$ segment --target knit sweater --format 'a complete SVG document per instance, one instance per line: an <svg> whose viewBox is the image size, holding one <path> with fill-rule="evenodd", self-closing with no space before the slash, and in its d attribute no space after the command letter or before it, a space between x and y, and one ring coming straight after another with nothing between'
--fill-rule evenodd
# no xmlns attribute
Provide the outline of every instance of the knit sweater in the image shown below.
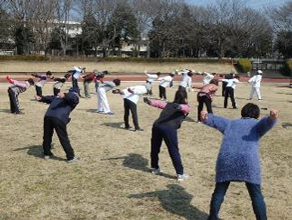
<svg viewBox="0 0 292 220"><path fill-rule="evenodd" d="M258 120L251 118L244 118L232 120L210 114L208 114L208 119L204 121L205 124L218 130L224 135L218 156L216 166L216 182L234 181L254 183L255 184L261 184L261 173L259 151L259 143L260 138L276 124L276 120L272 121L269 117L265 117L260 120Z"/></svg>

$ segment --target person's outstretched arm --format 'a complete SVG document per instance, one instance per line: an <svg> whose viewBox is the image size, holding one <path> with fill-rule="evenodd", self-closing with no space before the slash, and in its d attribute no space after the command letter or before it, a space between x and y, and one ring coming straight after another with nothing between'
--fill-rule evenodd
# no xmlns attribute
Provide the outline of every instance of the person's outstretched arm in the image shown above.
<svg viewBox="0 0 292 220"><path fill-rule="evenodd" d="M218 116L211 114L204 110L201 113L201 119L203 123L218 130L223 134L228 125L230 121L230 120L223 117Z"/></svg>
<svg viewBox="0 0 292 220"><path fill-rule="evenodd" d="M260 136L261 137L267 132L274 127L277 122L277 119L279 114L278 110L274 109L271 109L270 112L270 116L265 117L260 120L256 125L256 129Z"/></svg>
<svg viewBox="0 0 292 220"><path fill-rule="evenodd" d="M35 99L40 102L43 102L49 104L57 97L55 96L35 96Z"/></svg>

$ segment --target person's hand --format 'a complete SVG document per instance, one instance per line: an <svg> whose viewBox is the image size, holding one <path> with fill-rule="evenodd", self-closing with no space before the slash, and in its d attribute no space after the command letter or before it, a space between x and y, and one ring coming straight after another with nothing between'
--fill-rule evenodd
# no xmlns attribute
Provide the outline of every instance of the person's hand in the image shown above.
<svg viewBox="0 0 292 220"><path fill-rule="evenodd" d="M270 117L272 121L276 120L278 118L279 112L279 111L275 109L271 109L270 112Z"/></svg>
<svg viewBox="0 0 292 220"><path fill-rule="evenodd" d="M43 98L40 96L36 95L35 98L38 102L39 101Z"/></svg>
<svg viewBox="0 0 292 220"><path fill-rule="evenodd" d="M143 100L146 104L150 105L151 102L149 98L148 97L144 97Z"/></svg>
<svg viewBox="0 0 292 220"><path fill-rule="evenodd" d="M13 84L13 80L9 77L11 76L7 76L6 79L8 82Z"/></svg>
<svg viewBox="0 0 292 220"><path fill-rule="evenodd" d="M202 110L200 114L201 120L204 121L208 119L208 112L206 110Z"/></svg>
<svg viewBox="0 0 292 220"><path fill-rule="evenodd" d="M133 89L132 91L131 88L128 88L127 91L132 94L134 93Z"/></svg>
<svg viewBox="0 0 292 220"><path fill-rule="evenodd" d="M115 89L111 91L113 92L111 93L116 94L121 94L121 93L120 89Z"/></svg>
<svg viewBox="0 0 292 220"><path fill-rule="evenodd" d="M64 98L65 97L65 93L61 92L60 91L57 95L58 98Z"/></svg>

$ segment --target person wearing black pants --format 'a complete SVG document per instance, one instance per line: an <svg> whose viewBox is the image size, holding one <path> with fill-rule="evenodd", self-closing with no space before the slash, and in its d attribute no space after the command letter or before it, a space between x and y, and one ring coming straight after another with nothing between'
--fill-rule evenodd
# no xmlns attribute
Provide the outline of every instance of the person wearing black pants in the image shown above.
<svg viewBox="0 0 292 220"><path fill-rule="evenodd" d="M233 109L237 109L237 105L235 99L235 89L238 82L239 84L239 76L234 76L236 77L230 76L233 78L227 79L223 79L222 82L226 82L227 83L224 96L224 108L227 108L228 104L228 97L230 97L232 104Z"/></svg>
<svg viewBox="0 0 292 220"><path fill-rule="evenodd" d="M230 97L232 104L233 108L235 109L237 108L234 95L234 89L231 87L226 87L224 99L224 108L227 108L228 102L228 97Z"/></svg>
<svg viewBox="0 0 292 220"><path fill-rule="evenodd" d="M54 130L55 129L61 144L66 154L67 160L72 160L74 157L74 151L71 145L68 137L67 128L66 124L57 118L53 117L45 117L44 120L44 132L43 145L44 155L51 156L49 157L53 156L52 152L51 151L51 146L52 138Z"/></svg>
<svg viewBox="0 0 292 220"><path fill-rule="evenodd" d="M137 106L140 96L148 94L151 89L150 83L146 83L146 84L139 86L132 86L125 89L121 91L118 89L113 91L114 94L119 94L123 95L124 101L124 119L125 129L129 130L130 128L129 121L129 117L130 111L131 111L134 127L135 125L135 130L133 131L142 131L144 130L140 128L138 121Z"/></svg>
<svg viewBox="0 0 292 220"><path fill-rule="evenodd" d="M11 113L16 114L24 114L24 113L20 111L20 107L18 98L19 94L24 92L30 87L33 85L34 85L34 83L33 79L29 79L25 81L19 81L11 79L8 75L6 78L6 79L8 82L12 84L8 89L8 93L10 104L10 109Z"/></svg>
<svg viewBox="0 0 292 220"><path fill-rule="evenodd" d="M41 102L49 103L50 105L45 115L44 120L44 132L43 141L44 159L49 159L54 156L51 150L51 145L53 133L54 129L57 134L61 144L66 154L67 162L70 163L75 162L79 159L75 155L72 147L69 140L67 130L67 125L70 120L69 115L75 108L78 105L79 101L78 91L77 88L71 88L68 93L59 93L58 96L36 96L36 99Z"/></svg>
<svg viewBox="0 0 292 220"><path fill-rule="evenodd" d="M200 115L203 109L203 106L205 103L208 113L213 113L211 104L213 100L213 96L214 96L218 88L218 80L214 79L213 78L210 82L210 84L208 84L201 86L193 86L193 88L199 88L200 90L197 95L197 101L199 102L198 107L198 116L197 114L198 122L202 121L201 120Z"/></svg>
<svg viewBox="0 0 292 220"><path fill-rule="evenodd" d="M154 107L163 109L158 119L154 123L152 128L151 149L151 168L153 174L157 174L161 173L159 165L159 154L163 139L167 146L169 154L176 172L178 181L182 181L188 178L188 175L184 171L178 146L178 142L177 131L181 126L182 122L190 111L189 107L187 103L187 92L182 90L178 90L175 95L174 101L169 103L160 101L154 101L149 99L145 97L144 102Z"/></svg>
<svg viewBox="0 0 292 220"><path fill-rule="evenodd" d="M168 99L166 97L166 88L162 86L159 86L159 95L160 99L166 99L164 100Z"/></svg>
<svg viewBox="0 0 292 220"><path fill-rule="evenodd" d="M130 129L129 121L129 117L130 111L131 111L133 122L136 131L140 129L138 121L137 109L137 105L129 100L128 99L124 99L124 117L125 129Z"/></svg>
<svg viewBox="0 0 292 220"><path fill-rule="evenodd" d="M199 92L197 96L197 101L199 102L198 109L198 121L202 120L200 119L200 115L199 113L203 110L203 106L205 103L207 110L208 113L213 113L212 108L211 102L212 102L211 98L207 93Z"/></svg>

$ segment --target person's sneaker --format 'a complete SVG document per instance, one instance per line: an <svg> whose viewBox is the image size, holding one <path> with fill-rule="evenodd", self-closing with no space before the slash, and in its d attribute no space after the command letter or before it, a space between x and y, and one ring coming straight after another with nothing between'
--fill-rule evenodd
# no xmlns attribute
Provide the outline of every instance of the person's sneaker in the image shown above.
<svg viewBox="0 0 292 220"><path fill-rule="evenodd" d="M258 99L258 101L262 101L262 99Z"/></svg>
<svg viewBox="0 0 292 220"><path fill-rule="evenodd" d="M127 130L129 130L133 127L129 126L126 126L124 128Z"/></svg>
<svg viewBox="0 0 292 220"><path fill-rule="evenodd" d="M164 172L161 170L159 169L161 168L151 168L151 173L155 175L158 175Z"/></svg>
<svg viewBox="0 0 292 220"><path fill-rule="evenodd" d="M80 159L80 158L75 156L73 159L70 159L66 161L69 163L75 163L79 161Z"/></svg>
<svg viewBox="0 0 292 220"><path fill-rule="evenodd" d="M183 174L178 174L177 177L178 182L179 181L183 181L189 178L189 175L185 173Z"/></svg>
<svg viewBox="0 0 292 220"><path fill-rule="evenodd" d="M20 111L14 113L17 115L21 115L26 114L24 112Z"/></svg>
<svg viewBox="0 0 292 220"><path fill-rule="evenodd" d="M109 113L105 113L107 114L105 115L112 116L116 113L112 112L108 112Z"/></svg>
<svg viewBox="0 0 292 220"><path fill-rule="evenodd" d="M47 160L52 159L54 155L53 154L51 155L44 155L44 159Z"/></svg>
<svg viewBox="0 0 292 220"><path fill-rule="evenodd" d="M103 112L105 111L101 111L97 110L96 113L101 114L105 113Z"/></svg>

